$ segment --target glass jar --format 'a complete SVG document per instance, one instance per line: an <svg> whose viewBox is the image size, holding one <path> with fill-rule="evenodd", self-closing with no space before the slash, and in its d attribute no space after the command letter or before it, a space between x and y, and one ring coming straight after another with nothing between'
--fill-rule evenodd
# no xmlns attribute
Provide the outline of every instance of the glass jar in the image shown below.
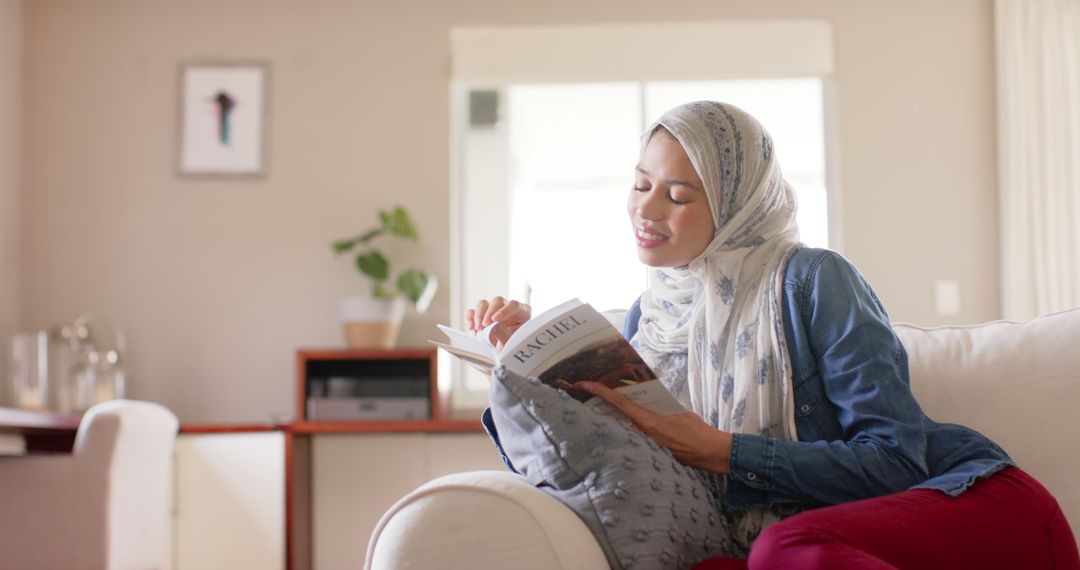
<svg viewBox="0 0 1080 570"><path fill-rule="evenodd" d="M72 326L74 333L70 335L74 363L70 370L70 384L72 388L73 404L73 412L84 412L95 405L109 400L124 398L126 390L126 379L122 364L125 341L120 330L102 319L87 315L78 318ZM104 341L103 337L112 337L109 341L115 348L101 348ZM109 334L103 334L102 329L107 329Z"/></svg>

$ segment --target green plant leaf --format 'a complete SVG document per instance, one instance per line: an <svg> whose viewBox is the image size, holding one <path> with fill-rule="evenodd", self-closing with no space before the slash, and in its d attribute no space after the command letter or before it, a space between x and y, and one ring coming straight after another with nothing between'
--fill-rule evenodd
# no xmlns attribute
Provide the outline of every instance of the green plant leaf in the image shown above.
<svg viewBox="0 0 1080 570"><path fill-rule="evenodd" d="M356 257L356 266L361 273L373 279L378 282L385 281L389 275L389 263L386 257L378 250L371 250Z"/></svg>
<svg viewBox="0 0 1080 570"><path fill-rule="evenodd" d="M415 305L423 294L427 286L429 279L428 275L422 271L414 269L409 269L401 274L397 280L396 289L404 295Z"/></svg>
<svg viewBox="0 0 1080 570"><path fill-rule="evenodd" d="M359 237L354 240L358 243L366 244L374 238L380 235L384 232L384 228L376 228L366 232Z"/></svg>
<svg viewBox="0 0 1080 570"><path fill-rule="evenodd" d="M418 233L413 223L406 210L399 205L394 208L392 212L380 211L380 218L385 229L394 235L414 241L418 241L419 237Z"/></svg>
<svg viewBox="0 0 1080 570"><path fill-rule="evenodd" d="M335 254L341 254L347 252L353 248L358 243L356 239L343 239L332 242L332 248Z"/></svg>

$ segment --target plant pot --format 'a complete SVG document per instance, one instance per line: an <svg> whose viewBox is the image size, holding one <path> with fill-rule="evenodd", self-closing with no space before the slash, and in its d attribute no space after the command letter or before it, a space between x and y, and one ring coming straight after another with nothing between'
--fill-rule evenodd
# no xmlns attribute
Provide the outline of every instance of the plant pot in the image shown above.
<svg viewBox="0 0 1080 570"><path fill-rule="evenodd" d="M406 302L401 296L392 300L378 299L368 296L348 296L341 301L339 310L346 346L350 348L363 349L390 349L395 347L406 307Z"/></svg>

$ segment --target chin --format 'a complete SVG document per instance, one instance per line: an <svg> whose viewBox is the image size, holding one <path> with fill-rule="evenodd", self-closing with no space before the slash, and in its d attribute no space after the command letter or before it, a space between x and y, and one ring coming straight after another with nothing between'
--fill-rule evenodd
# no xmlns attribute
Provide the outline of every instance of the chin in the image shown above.
<svg viewBox="0 0 1080 570"><path fill-rule="evenodd" d="M659 256L644 252L639 251L639 261L645 265L652 268L667 268L680 266L678 264Z"/></svg>
<svg viewBox="0 0 1080 570"><path fill-rule="evenodd" d="M637 255L640 262L649 267L656 268L682 268L688 266L692 258L686 258L686 247L674 247L675 244L667 243L657 247L648 248L637 245Z"/></svg>

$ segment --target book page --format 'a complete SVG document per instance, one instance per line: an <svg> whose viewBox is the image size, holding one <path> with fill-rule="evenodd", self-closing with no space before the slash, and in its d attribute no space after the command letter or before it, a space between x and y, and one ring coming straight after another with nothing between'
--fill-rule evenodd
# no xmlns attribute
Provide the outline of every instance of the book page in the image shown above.
<svg viewBox="0 0 1080 570"><path fill-rule="evenodd" d="M470 354L474 360L479 359L493 365L497 358L497 353L494 348L482 340L462 331L438 323L437 327L449 338L449 343L441 343L434 341L428 341L444 348L456 355ZM457 350L448 350L449 346Z"/></svg>
<svg viewBox="0 0 1080 570"><path fill-rule="evenodd" d="M494 367L494 363L485 357L449 344L436 341L429 341L429 342L464 361L486 375L490 375Z"/></svg>

